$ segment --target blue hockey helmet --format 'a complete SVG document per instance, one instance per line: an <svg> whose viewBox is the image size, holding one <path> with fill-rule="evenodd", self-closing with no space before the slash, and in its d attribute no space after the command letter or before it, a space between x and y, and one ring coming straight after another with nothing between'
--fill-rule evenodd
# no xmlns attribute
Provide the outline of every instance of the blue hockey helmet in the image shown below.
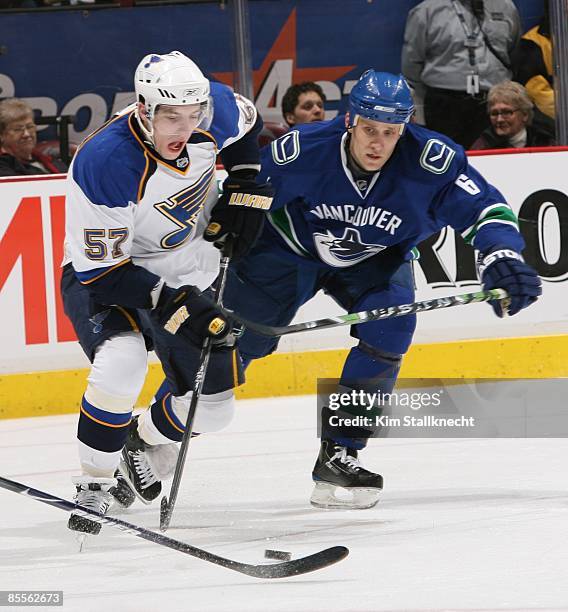
<svg viewBox="0 0 568 612"><path fill-rule="evenodd" d="M415 108L410 88L403 75L399 75L371 70L366 70L351 90L349 100L350 126L354 125L356 115L375 121L396 124L405 124L409 122Z"/></svg>

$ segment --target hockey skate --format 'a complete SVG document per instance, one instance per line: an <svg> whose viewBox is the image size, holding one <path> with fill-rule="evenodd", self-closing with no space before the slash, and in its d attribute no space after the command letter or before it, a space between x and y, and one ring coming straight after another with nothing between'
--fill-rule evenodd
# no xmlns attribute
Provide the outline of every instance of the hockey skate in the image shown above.
<svg viewBox="0 0 568 612"><path fill-rule="evenodd" d="M111 512L119 512L128 508L133 504L136 498L136 494L130 485L122 475L119 469L117 469L114 474L117 484L109 490L114 499L115 503L111 508Z"/></svg>
<svg viewBox="0 0 568 612"><path fill-rule="evenodd" d="M103 515L107 513L113 501L113 497L109 490L116 485L116 479L87 476L80 476L72 479L76 487L76 492L74 499L78 505L97 512ZM81 534L86 535L98 535L101 529L102 525L95 517L88 517L74 511L71 514L68 521L68 528ZM84 540L80 540L81 546Z"/></svg>
<svg viewBox="0 0 568 612"><path fill-rule="evenodd" d="M365 509L375 506L378 501L379 493L383 486L383 479L381 475L369 471L362 467L358 459L356 450L340 445L330 440L323 439L320 450L312 475L315 485L310 501L313 506L323 508Z"/></svg>
<svg viewBox="0 0 568 612"><path fill-rule="evenodd" d="M119 470L121 475L134 493L143 503L149 504L160 495L162 488L161 481L169 478L174 471L178 453L176 443L151 446L141 439L138 432L138 420L136 416L130 424L126 443L123 449Z"/></svg>

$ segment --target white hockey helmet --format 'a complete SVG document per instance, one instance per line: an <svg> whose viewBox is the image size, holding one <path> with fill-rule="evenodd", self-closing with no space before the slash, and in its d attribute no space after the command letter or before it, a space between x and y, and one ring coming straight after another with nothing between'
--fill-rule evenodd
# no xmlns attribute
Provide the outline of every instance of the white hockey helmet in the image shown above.
<svg viewBox="0 0 568 612"><path fill-rule="evenodd" d="M137 101L143 103L151 125L158 105L184 105L201 104L203 117L201 123L210 123L212 112L209 81L194 62L179 51L173 51L167 54L150 54L144 57L137 67L134 78ZM137 109L136 116L141 127L148 137L152 140L152 127L149 131L142 122Z"/></svg>

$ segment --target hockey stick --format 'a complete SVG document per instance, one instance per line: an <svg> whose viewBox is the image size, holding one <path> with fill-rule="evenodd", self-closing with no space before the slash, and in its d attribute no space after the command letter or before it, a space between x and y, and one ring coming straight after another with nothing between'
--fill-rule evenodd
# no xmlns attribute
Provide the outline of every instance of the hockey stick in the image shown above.
<svg viewBox="0 0 568 612"><path fill-rule="evenodd" d="M243 318L232 312L224 311L229 316L251 331L261 335L275 337L311 330L330 328L341 326L358 324L430 310L434 310L467 304L499 299L508 301L508 293L502 289L492 289L472 293L468 293L398 305L372 310L364 311L315 320L284 326L270 326L257 323Z"/></svg>
<svg viewBox="0 0 568 612"><path fill-rule="evenodd" d="M202 390L209 363L213 341L211 337L207 336L203 343L199 359L199 367L196 374L191 401L185 425L170 491L169 498L164 495L161 500L160 511L160 531L165 532L170 524L180 485L193 426L197 406ZM224 244L220 264L220 271L214 293L214 302L216 306L220 305L224 289L232 251L232 240L227 239Z"/></svg>
<svg viewBox="0 0 568 612"><path fill-rule="evenodd" d="M76 513L143 539L172 549L197 558L253 577L266 579L281 578L298 575L318 570L344 559L349 553L348 548L341 546L331 547L299 559L268 565L255 565L243 563L219 556L204 550L111 516L105 515L64 499L0 476L0 487L65 511Z"/></svg>

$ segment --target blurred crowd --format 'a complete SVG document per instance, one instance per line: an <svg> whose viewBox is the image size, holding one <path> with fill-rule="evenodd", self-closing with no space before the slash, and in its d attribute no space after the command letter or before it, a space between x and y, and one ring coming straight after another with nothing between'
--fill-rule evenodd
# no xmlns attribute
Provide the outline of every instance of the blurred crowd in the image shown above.
<svg viewBox="0 0 568 612"><path fill-rule="evenodd" d="M552 54L548 0L544 0L542 21L538 25L522 35L519 15L513 0L424 0L409 12L406 23L401 61L402 71L414 90L418 106L422 109L420 121L427 127L445 134L466 148L513 148L554 145L554 117Z"/></svg>
<svg viewBox="0 0 568 612"><path fill-rule="evenodd" d="M467 149L498 149L551 146L555 144L555 110L549 0L543 0L543 14L540 23L523 34L519 15L513 0L423 0L408 12L401 55L402 72L412 88L417 110L413 120L447 136ZM32 109L22 100L8 99L0 102L0 176L66 172L67 166L59 154L56 142L37 143L37 130ZM267 122L259 141L263 146L296 125L325 119L326 96L318 82L294 83L285 93L281 101L282 123ZM30 8L42 6L93 4L100 0L0 0L0 8Z"/></svg>

